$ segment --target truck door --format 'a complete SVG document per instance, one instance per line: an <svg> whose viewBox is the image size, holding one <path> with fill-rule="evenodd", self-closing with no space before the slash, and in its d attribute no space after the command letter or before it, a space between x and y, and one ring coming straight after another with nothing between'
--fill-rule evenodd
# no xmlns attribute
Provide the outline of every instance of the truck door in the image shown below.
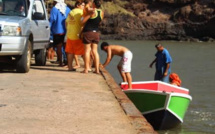
<svg viewBox="0 0 215 134"><path fill-rule="evenodd" d="M44 47L44 45L48 45L49 41L50 33L49 23L46 12L45 6L43 1L41 0L34 0L32 12L32 19L31 24L32 30L34 37L34 50L37 49L43 49Z"/></svg>

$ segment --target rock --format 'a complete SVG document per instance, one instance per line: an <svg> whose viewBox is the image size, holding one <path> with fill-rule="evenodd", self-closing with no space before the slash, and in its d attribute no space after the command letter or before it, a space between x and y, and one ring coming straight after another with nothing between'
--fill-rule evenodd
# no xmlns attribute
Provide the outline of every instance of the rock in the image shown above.
<svg viewBox="0 0 215 134"><path fill-rule="evenodd" d="M126 10L131 12L136 16L132 16L125 14L111 14L113 15L106 14L101 26L101 39L117 39L121 40L125 39L130 40L144 39L163 40L183 40L196 41L200 40L205 41L213 41L215 38L215 26L214 28L215 20L215 0L176 0L156 0L152 1L140 0L122 0L128 3L123 6Z"/></svg>

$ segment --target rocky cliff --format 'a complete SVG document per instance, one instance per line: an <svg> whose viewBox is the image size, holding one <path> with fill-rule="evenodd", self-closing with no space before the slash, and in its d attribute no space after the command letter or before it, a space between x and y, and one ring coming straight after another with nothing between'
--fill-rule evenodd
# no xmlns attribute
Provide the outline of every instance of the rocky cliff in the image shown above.
<svg viewBox="0 0 215 134"><path fill-rule="evenodd" d="M151 40L188 40L199 41L197 40L206 41L213 41L215 38L215 0L103 0L103 9L105 13L105 17L101 25L102 39L116 39L123 40L121 39L134 40L148 39Z"/></svg>

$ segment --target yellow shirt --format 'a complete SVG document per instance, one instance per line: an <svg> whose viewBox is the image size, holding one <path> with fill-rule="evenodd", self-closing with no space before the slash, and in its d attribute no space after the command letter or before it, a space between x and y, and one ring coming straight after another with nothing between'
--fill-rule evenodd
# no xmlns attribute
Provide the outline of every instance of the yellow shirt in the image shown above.
<svg viewBox="0 0 215 134"><path fill-rule="evenodd" d="M79 35L81 31L82 26L81 23L81 18L83 14L83 10L78 8L76 8L72 10L69 14L66 20L67 25L66 29L67 27L67 38L72 39L70 40L75 40L79 39Z"/></svg>

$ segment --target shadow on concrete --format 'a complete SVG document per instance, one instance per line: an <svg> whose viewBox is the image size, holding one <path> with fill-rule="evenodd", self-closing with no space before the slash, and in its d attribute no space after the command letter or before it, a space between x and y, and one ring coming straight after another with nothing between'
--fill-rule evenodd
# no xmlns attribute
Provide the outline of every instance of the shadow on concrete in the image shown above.
<svg viewBox="0 0 215 134"><path fill-rule="evenodd" d="M1 62L0 65L0 73L16 73L16 70L14 64L10 63L5 63Z"/></svg>
<svg viewBox="0 0 215 134"><path fill-rule="evenodd" d="M65 70L64 67L60 67L56 64L50 64L50 63L44 66L39 66L33 63L34 64L31 64L30 70L32 69L39 70L54 71L60 71L65 72L69 70ZM14 64L10 63L0 63L0 73L17 73L16 70L16 66Z"/></svg>
<svg viewBox="0 0 215 134"><path fill-rule="evenodd" d="M60 69L61 67L57 67L57 66L50 66L50 65L46 65L46 66L31 66L31 69L34 69L34 70L42 70L42 71L62 71L62 72L68 72L68 70L63 70L63 69ZM49 67L52 67L52 68L49 68ZM53 68L53 67L56 67L56 68ZM48 67L49 66L49 67ZM63 68L63 67L62 67Z"/></svg>

